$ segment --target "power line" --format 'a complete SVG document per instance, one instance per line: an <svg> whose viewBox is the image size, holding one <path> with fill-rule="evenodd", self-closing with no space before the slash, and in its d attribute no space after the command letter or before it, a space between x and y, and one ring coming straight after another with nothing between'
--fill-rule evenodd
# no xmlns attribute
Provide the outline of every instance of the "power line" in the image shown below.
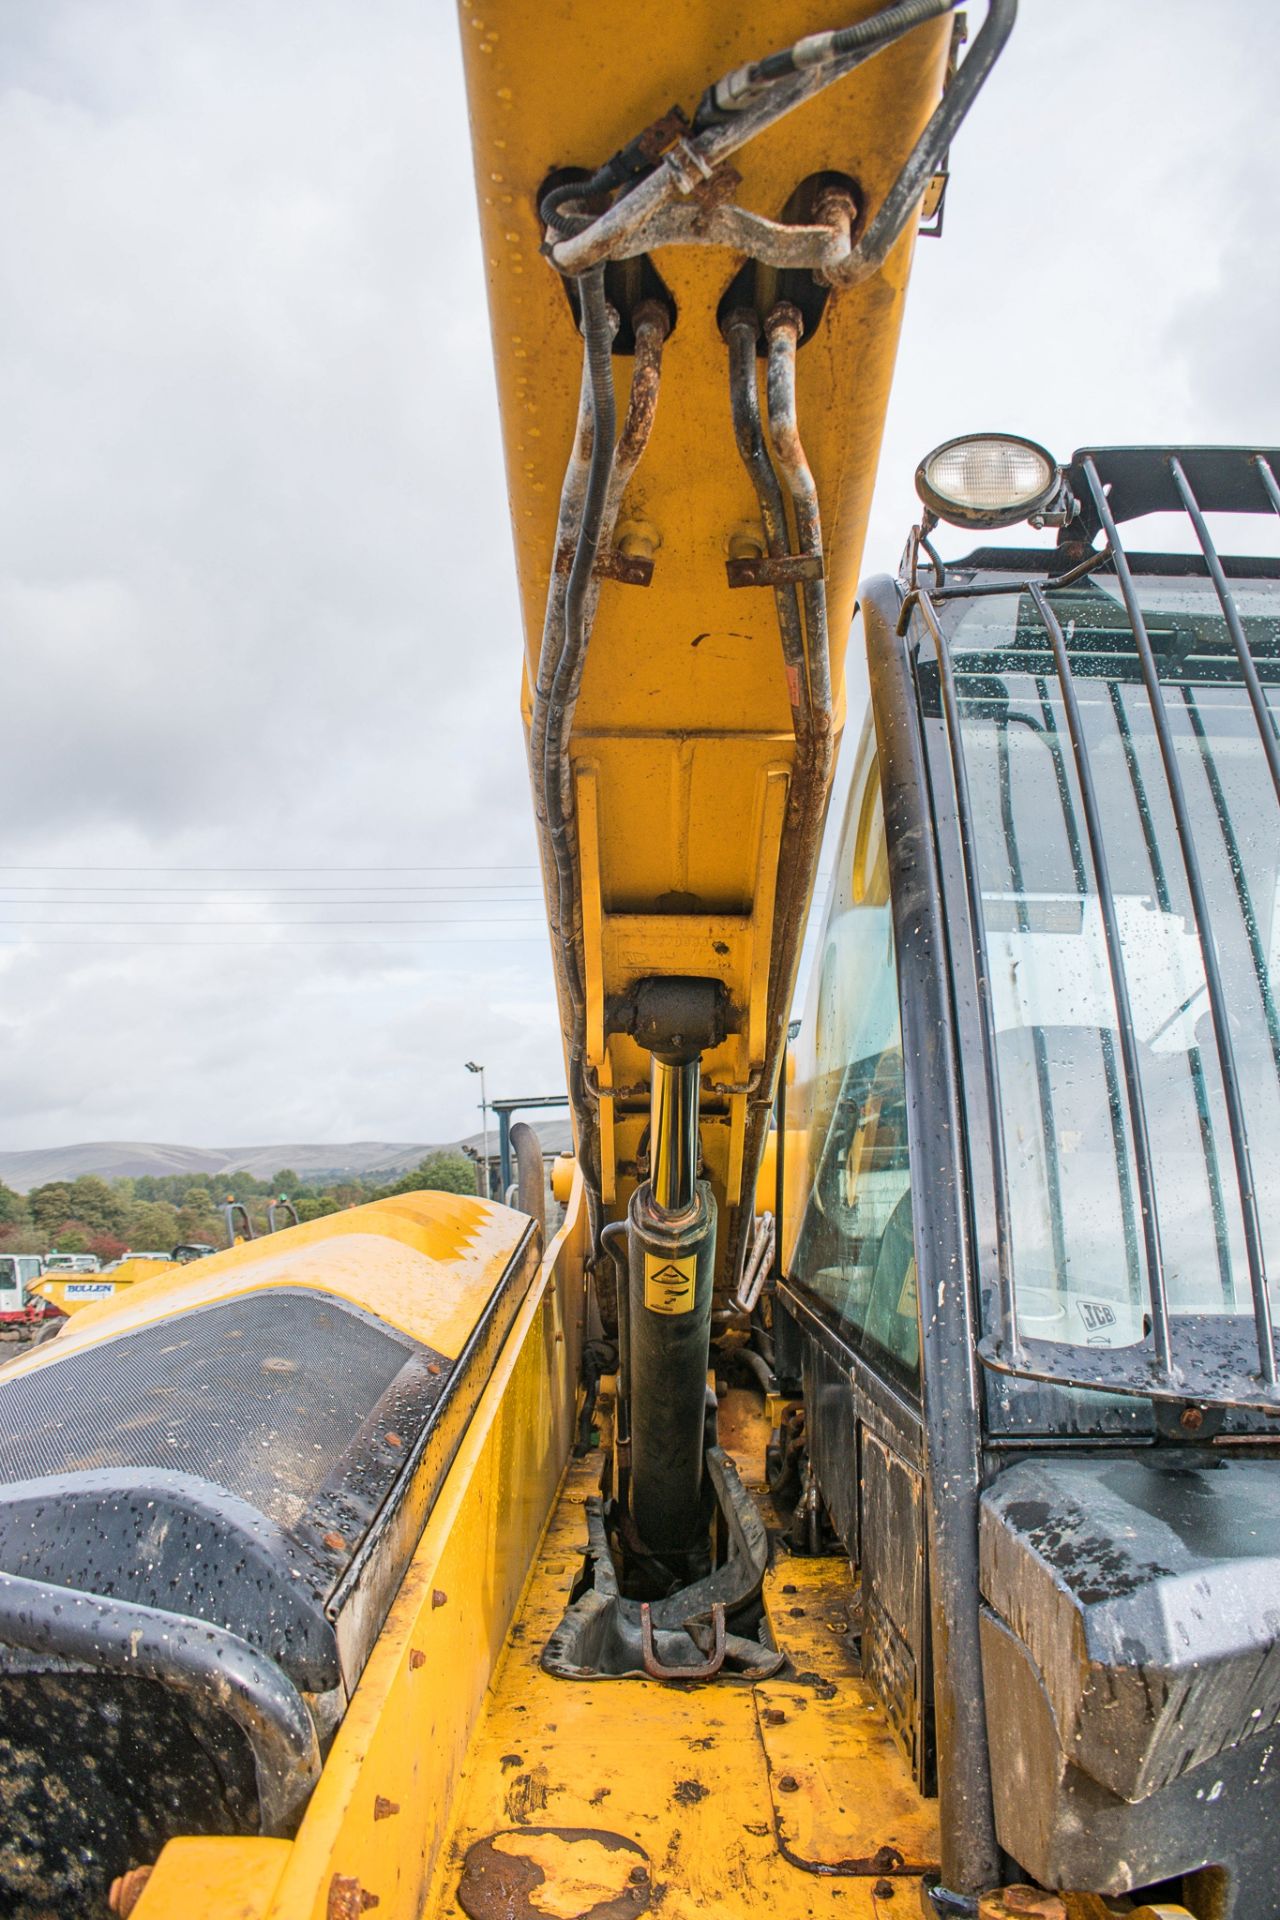
<svg viewBox="0 0 1280 1920"><path fill-rule="evenodd" d="M224 899L199 898L174 900L174 904L186 910L205 908L216 911L260 905L265 909L285 910L313 906L348 908L389 905L407 908L465 905L469 907L514 904L530 907L538 904L538 896L500 895L477 897L464 895L423 899L311 897L301 899L250 901L239 895ZM15 909L73 908L104 911L125 905L157 910L168 904L164 899L146 899L124 893L105 900L64 899L60 898L10 899L0 895L0 910Z"/></svg>
<svg viewBox="0 0 1280 1920"><path fill-rule="evenodd" d="M253 887L187 887L179 886L149 887L135 883L60 883L56 882L16 883L0 881L0 885L6 892L27 894L53 891L70 894L100 893L115 894L132 892L171 896L190 894L206 897L222 894L238 897L257 896L272 897L283 894L305 892L327 884L328 890L357 894L376 890L407 894L435 894L448 887L461 887L463 882L431 883L371 883L313 882L303 886ZM541 892L540 882L475 882L467 894L480 894L497 887L515 887L524 895Z"/></svg>
<svg viewBox="0 0 1280 1920"><path fill-rule="evenodd" d="M536 927L544 921L531 915L495 914L492 920L362 920L11 920L7 923L15 931L21 927L197 927L206 933L213 927L259 927L268 933L275 927Z"/></svg>
<svg viewBox="0 0 1280 1920"><path fill-rule="evenodd" d="M55 941L41 938L11 940L0 937L0 946L17 950L29 947L58 947L83 951L91 946L101 950L113 948L151 947L178 950L201 948L249 948L268 949L294 947L328 948L338 946L401 946L415 948L452 945L463 946L544 945L545 934L530 936L501 935L490 938L463 936L451 936L438 940L415 938L404 940L383 936L363 937L352 940L185 940L181 942L133 939Z"/></svg>
<svg viewBox="0 0 1280 1920"><path fill-rule="evenodd" d="M0 871L53 872L186 873L395 873L538 872L537 863L483 863L473 862L437 865L401 866L380 866L367 863L310 865L263 866L227 864L219 866L164 865L115 865L89 862L77 865L30 863L0 863Z"/></svg>

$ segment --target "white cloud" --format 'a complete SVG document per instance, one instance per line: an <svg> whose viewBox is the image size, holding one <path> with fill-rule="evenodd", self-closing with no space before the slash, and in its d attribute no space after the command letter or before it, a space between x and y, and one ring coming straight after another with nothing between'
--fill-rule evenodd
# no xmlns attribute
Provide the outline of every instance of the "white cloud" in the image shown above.
<svg viewBox="0 0 1280 1920"><path fill-rule="evenodd" d="M461 1060L486 1058L492 1093L556 1089L561 1077L518 718L519 634L456 30L448 8L409 0L262 7L245 0L49 0L0 20L0 393L0 630L7 697L1 918L52 944L0 947L0 1027L8 1072L0 1142L18 1148L106 1134L187 1140L448 1136L471 1124L474 1093ZM1070 8L1025 0L1013 45L957 145L946 241L920 247L867 562L892 567L912 516L915 461L947 433L991 422L1023 429L1064 452L1083 440L1276 435L1275 266L1265 258L1277 139L1256 8L1094 0ZM279 923L328 916L323 873L184 873L176 869L292 863L366 885L370 904L339 917L439 921L430 927L279 931ZM117 884L119 909L37 906L35 863L175 869L57 875L60 886ZM287 910L253 894L216 910L140 887L293 885ZM74 929L73 919L246 921L219 934L155 926L164 946L127 945L130 928ZM503 913L516 917L466 946L458 938ZM374 870L474 864L470 875ZM414 878L437 888L430 898L391 893Z"/></svg>

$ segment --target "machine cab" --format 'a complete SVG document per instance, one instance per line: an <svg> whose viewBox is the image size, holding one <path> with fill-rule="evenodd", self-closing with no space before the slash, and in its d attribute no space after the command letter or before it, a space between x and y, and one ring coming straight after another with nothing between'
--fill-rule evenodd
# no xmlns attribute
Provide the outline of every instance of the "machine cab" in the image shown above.
<svg viewBox="0 0 1280 1920"><path fill-rule="evenodd" d="M50 1311L43 1302L29 1293L29 1287L42 1273L42 1261L37 1255L0 1254L0 1333L27 1326L32 1320Z"/></svg>
<svg viewBox="0 0 1280 1920"><path fill-rule="evenodd" d="M1055 477L1041 516L1063 529L1052 549L984 547L945 567L932 553L929 514L900 579L874 579L861 594L871 690L787 1102L780 1347L803 1389L811 1482L862 1582L865 1661L924 1790L939 1789L954 1860L994 1811L995 1840L1027 1879L1111 1895L1158 1888L1198 1911L1280 1914L1261 1834L1280 1812L1270 1754L1280 1707L1280 1460L1274 1313L1280 1291L1280 741L1280 564L1217 554L1204 514L1277 512L1279 459L1253 450L1121 450L1080 454ZM1122 525L1174 508L1198 535L1191 553L1125 553Z"/></svg>

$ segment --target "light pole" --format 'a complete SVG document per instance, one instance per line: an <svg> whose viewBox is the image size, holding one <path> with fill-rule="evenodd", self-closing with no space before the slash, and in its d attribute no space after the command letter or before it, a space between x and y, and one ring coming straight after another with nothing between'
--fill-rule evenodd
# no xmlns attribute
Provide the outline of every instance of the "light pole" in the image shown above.
<svg viewBox="0 0 1280 1920"><path fill-rule="evenodd" d="M489 1142L486 1093L485 1092L484 1066L473 1061L464 1062L467 1071L480 1076L481 1101L483 1130L483 1168L482 1195L487 1201L490 1197Z"/></svg>

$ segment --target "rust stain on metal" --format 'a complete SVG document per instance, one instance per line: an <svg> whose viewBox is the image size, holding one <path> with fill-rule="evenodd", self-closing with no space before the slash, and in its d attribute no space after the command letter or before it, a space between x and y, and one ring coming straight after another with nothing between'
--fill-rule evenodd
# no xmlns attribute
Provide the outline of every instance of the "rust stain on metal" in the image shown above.
<svg viewBox="0 0 1280 1920"><path fill-rule="evenodd" d="M630 554L615 549L600 555L593 568L593 577L601 579L608 579L631 586L646 587L651 584L654 571L654 561L646 556ZM572 570L573 550L562 549L556 559L556 574L566 575Z"/></svg>
<svg viewBox="0 0 1280 1920"><path fill-rule="evenodd" d="M330 1880L326 1910L328 1920L359 1920L364 1911L377 1907L380 1903L379 1896L365 1889L356 1878L335 1873Z"/></svg>
<svg viewBox="0 0 1280 1920"><path fill-rule="evenodd" d="M690 124L682 109L677 105L650 124L638 138L637 144L644 157L655 163L674 142L689 132Z"/></svg>
<svg viewBox="0 0 1280 1920"><path fill-rule="evenodd" d="M400 1812L400 1804L380 1795L375 1795L373 1815L375 1821L392 1817Z"/></svg>
<svg viewBox="0 0 1280 1920"><path fill-rule="evenodd" d="M771 556L762 554L757 556L741 556L726 560L726 577L729 588L764 587L823 579L823 563L821 557L814 555L789 555Z"/></svg>
<svg viewBox="0 0 1280 1920"><path fill-rule="evenodd" d="M1067 1906L1059 1895L1027 1885L1016 1884L982 1895L979 1902L979 1920L1066 1920Z"/></svg>
<svg viewBox="0 0 1280 1920"><path fill-rule="evenodd" d="M473 1844L467 1851L458 1890L459 1903L471 1920L565 1920L632 1920L651 1905L651 1879L647 1855L634 1841L609 1830L585 1828L524 1827L497 1832Z"/></svg>
<svg viewBox="0 0 1280 1920"><path fill-rule="evenodd" d="M545 1767L540 1767L517 1775L506 1792L504 1803L507 1818L515 1825L524 1826L529 1824L533 1816L545 1812L551 1790Z"/></svg>
<svg viewBox="0 0 1280 1920"><path fill-rule="evenodd" d="M409 1658L409 1665L411 1670L419 1670L426 1664L426 1653L416 1648L411 1648Z"/></svg>
<svg viewBox="0 0 1280 1920"><path fill-rule="evenodd" d="M390 1447L397 1449L403 1447L403 1441L401 1435L395 1432L388 1432L385 1436L386 1444Z"/></svg>
<svg viewBox="0 0 1280 1920"><path fill-rule="evenodd" d="M342 1535L334 1530L326 1533L322 1536L322 1544L335 1553L344 1553L348 1550L346 1541Z"/></svg>
<svg viewBox="0 0 1280 1920"><path fill-rule="evenodd" d="M683 1806L693 1806L708 1796L709 1789L695 1778L678 1781L674 1790L674 1801Z"/></svg>

